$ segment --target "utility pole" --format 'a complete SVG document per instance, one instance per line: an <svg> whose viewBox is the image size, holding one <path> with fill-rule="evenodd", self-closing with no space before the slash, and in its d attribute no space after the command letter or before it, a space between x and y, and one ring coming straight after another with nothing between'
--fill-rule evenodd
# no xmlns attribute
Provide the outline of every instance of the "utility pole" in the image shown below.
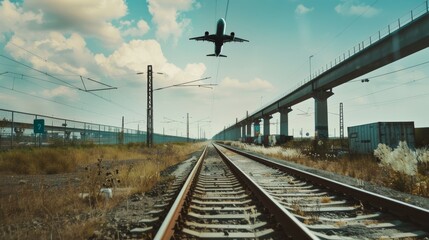
<svg viewBox="0 0 429 240"><path fill-rule="evenodd" d="M153 78L152 65L148 65L147 70L147 147L152 147L153 143Z"/></svg>
<svg viewBox="0 0 429 240"><path fill-rule="evenodd" d="M153 89L153 74L152 65L148 65L147 68L147 146L150 147L153 145L154 124L153 117L153 91L156 91L168 88L175 87L193 87L198 86L196 87L201 87L212 88L209 86L214 86L218 84L199 84L197 85L193 84L188 84L211 78L209 77L203 78L195 80L173 85L155 89ZM187 133L188 139L187 139L189 142L189 126L188 126ZM136 74L143 74L143 72L139 72ZM164 73L158 72L156 73L158 74L162 74ZM189 125L189 119L188 120L188 125ZM188 113L188 118L189 118L189 114Z"/></svg>
<svg viewBox="0 0 429 240"><path fill-rule="evenodd" d="M120 137L121 144L124 144L124 116L122 116L122 126L121 130Z"/></svg>
<svg viewBox="0 0 429 240"><path fill-rule="evenodd" d="M189 113L187 113L187 142L189 142Z"/></svg>
<svg viewBox="0 0 429 240"><path fill-rule="evenodd" d="M343 107L343 103L341 102L339 106L340 110L339 108L339 116L340 120L339 118L340 130L340 139L341 147L343 147L344 133L344 124Z"/></svg>
<svg viewBox="0 0 429 240"><path fill-rule="evenodd" d="M309 66L310 70L309 74L310 72L309 77L310 75L309 80L311 80L312 76L311 77L312 74L311 61L312 57L315 57L312 55L310 56L309 57Z"/></svg>

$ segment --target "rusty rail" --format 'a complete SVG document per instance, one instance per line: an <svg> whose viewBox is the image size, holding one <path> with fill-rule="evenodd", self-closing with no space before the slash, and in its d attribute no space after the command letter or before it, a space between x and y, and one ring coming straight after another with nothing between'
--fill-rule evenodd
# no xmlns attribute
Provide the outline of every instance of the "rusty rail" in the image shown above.
<svg viewBox="0 0 429 240"><path fill-rule="evenodd" d="M157 233L153 239L159 240L164 239L171 239L174 234L175 226L176 223L179 219L181 210L187 197L191 187L194 180L201 168L202 164L201 164L207 153L207 146L206 146L196 164L194 168L185 182L177 197L169 211L166 216Z"/></svg>

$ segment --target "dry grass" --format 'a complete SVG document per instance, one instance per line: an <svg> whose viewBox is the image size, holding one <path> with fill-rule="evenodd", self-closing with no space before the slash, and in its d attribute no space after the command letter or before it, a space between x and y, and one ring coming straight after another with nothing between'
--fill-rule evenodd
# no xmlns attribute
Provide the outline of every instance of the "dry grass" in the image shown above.
<svg viewBox="0 0 429 240"><path fill-rule="evenodd" d="M382 170L378 165L376 161L371 157L362 156L354 159L348 158L342 158L334 160L329 160L303 157L298 159L290 159L294 162L307 166L328 171L337 173L343 175L348 176L366 181L369 181L378 184L383 183L382 175L380 174Z"/></svg>
<svg viewBox="0 0 429 240"><path fill-rule="evenodd" d="M95 145L88 147L57 147L35 148L15 149L0 153L0 168L2 172L12 174L51 174L71 172L73 171L79 166L92 163L99 158L111 160L119 160L147 158L150 150L141 150L145 148L137 145L113 146L99 146Z"/></svg>
<svg viewBox="0 0 429 240"><path fill-rule="evenodd" d="M12 173L17 174L33 174L66 173L73 172L74 178L58 187L53 187L49 184L47 179L55 179L57 175L52 176L46 175L46 185L42 179L41 184L34 184L30 182L18 185L7 194L0 195L0 239L57 239L85 239L89 237L103 220L106 212L131 194L137 192L143 192L149 190L159 181L169 181L168 177L161 177L160 172L166 168L188 158L189 154L203 148L201 144L168 144L166 145L157 145L153 148L145 148L137 145L125 146L96 146L88 148L58 148L24 149L15 150L0 153L0 165L3 175ZM113 185L114 198L107 201L99 192L100 187L109 182ZM79 193L92 193L92 197L83 199L79 197ZM116 180L114 184L110 182L111 178ZM108 171L113 174L106 177Z"/></svg>
<svg viewBox="0 0 429 240"><path fill-rule="evenodd" d="M305 212L302 209L303 207L298 200L293 200L291 205L292 211L293 213L301 216L305 216Z"/></svg>
<svg viewBox="0 0 429 240"><path fill-rule="evenodd" d="M326 196L324 198L323 196L320 200L321 203L330 203L332 201L330 197Z"/></svg>

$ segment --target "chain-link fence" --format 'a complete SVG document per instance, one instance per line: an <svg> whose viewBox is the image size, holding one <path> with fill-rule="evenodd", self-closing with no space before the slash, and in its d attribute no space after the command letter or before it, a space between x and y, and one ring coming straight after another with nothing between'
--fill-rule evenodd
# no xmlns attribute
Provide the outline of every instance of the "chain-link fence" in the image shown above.
<svg viewBox="0 0 429 240"><path fill-rule="evenodd" d="M0 148L8 148L20 146L36 146L59 145L74 145L89 144L116 144L139 143L146 142L146 132L137 130L129 129L106 125L77 121L66 119L28 113L9 110L0 109ZM154 143L173 142L183 142L187 141L187 137L182 137L158 134L154 134ZM41 133L34 133L39 131L35 130L34 122L35 118L39 120L43 119L44 125Z"/></svg>

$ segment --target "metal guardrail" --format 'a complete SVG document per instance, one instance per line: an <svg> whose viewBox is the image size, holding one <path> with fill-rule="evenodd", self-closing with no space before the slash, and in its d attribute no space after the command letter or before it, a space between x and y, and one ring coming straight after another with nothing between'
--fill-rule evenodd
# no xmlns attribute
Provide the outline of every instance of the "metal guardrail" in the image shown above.
<svg viewBox="0 0 429 240"><path fill-rule="evenodd" d="M68 119L11 110L0 109L0 148L9 148L23 146L33 146L87 144L118 144L141 143L146 141L146 132L138 130L131 129L101 124L78 121ZM154 134L154 143L175 142L186 142L188 138L175 136L159 134ZM44 133L40 134L35 134L33 128L33 121L36 119L44 119L45 125Z"/></svg>

